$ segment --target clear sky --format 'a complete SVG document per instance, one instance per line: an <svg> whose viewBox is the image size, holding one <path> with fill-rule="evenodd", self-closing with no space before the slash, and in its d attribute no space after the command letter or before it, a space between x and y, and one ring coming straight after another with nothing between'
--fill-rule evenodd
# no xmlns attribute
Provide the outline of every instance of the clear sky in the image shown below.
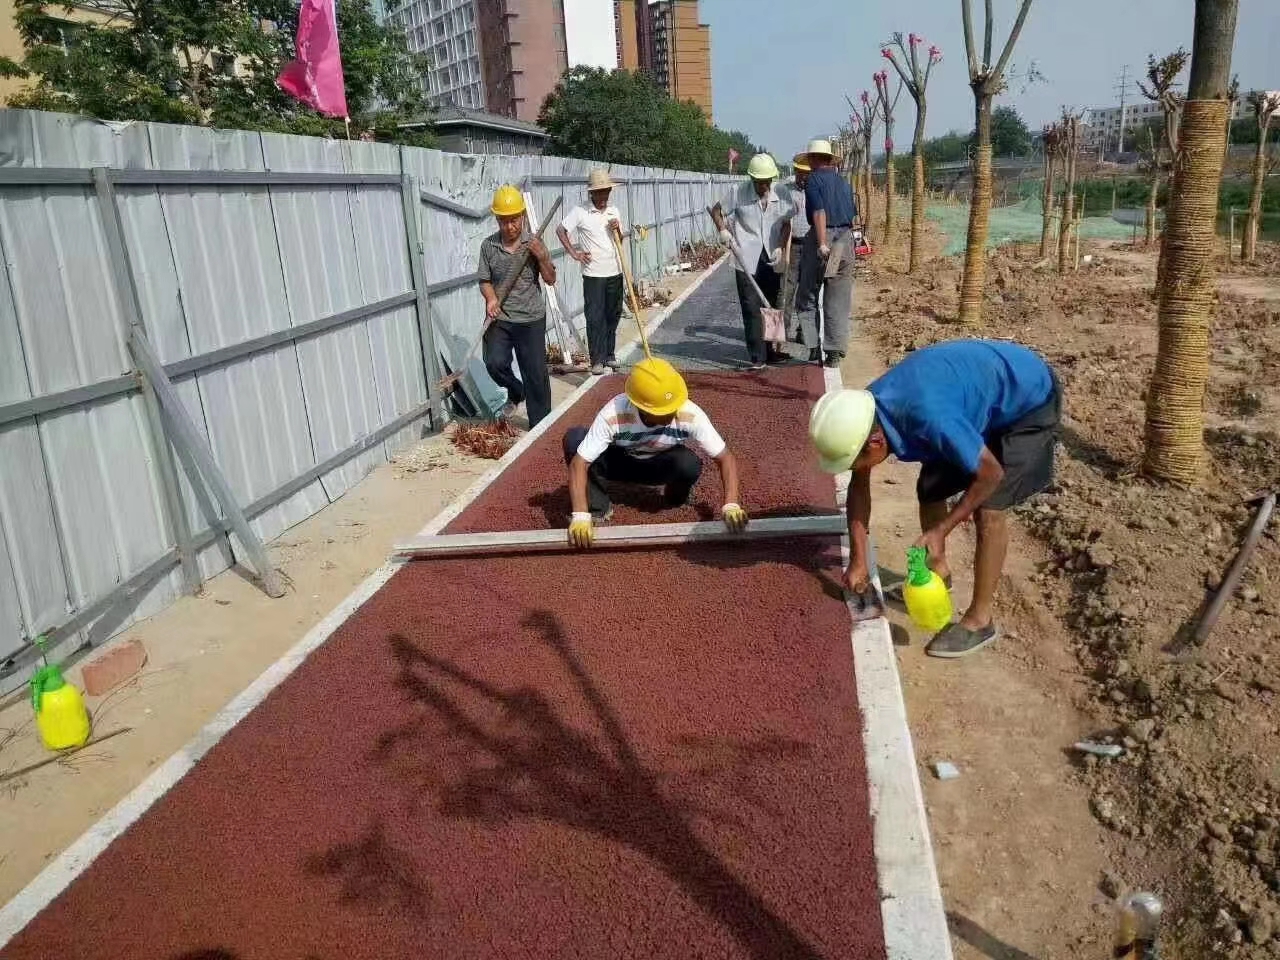
<svg viewBox="0 0 1280 960"><path fill-rule="evenodd" d="M968 86L959 0L795 0L786 6L773 0L700 0L700 19L711 26L714 121L724 129L740 129L780 157L791 157L811 137L830 134L850 113L843 97L871 87L872 73L891 66L879 54L881 43L895 31L916 32L943 49L944 61L936 67L929 86L928 135L972 128L973 99ZM1192 41L1194 0L1035 0L1012 59L1018 70L1034 60L1046 81L1029 86L1015 84L996 104L1014 104L1033 130L1060 113L1062 106L1103 107L1119 102L1115 88L1122 67L1128 63L1131 76L1142 76L1149 52L1160 56ZM1233 67L1244 89L1280 89L1280 0L1241 0ZM909 145L915 109L905 91L895 118L895 141ZM1017 7L1016 0L996 0L996 47L1006 38ZM976 41L981 44L983 2L973 0ZM1129 96L1141 96L1131 82Z"/></svg>

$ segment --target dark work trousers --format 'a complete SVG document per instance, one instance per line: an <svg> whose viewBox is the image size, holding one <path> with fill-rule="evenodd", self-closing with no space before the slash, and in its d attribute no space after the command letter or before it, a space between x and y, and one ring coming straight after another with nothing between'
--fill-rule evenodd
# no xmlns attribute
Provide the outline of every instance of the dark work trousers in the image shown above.
<svg viewBox="0 0 1280 960"><path fill-rule="evenodd" d="M767 358L767 348L764 340L763 319L761 311L762 305L746 274L739 270L734 270L742 316L748 357L752 364L764 364ZM763 250L754 272L755 281L769 301L770 307L777 307L781 278L769 264Z"/></svg>
<svg viewBox="0 0 1280 960"><path fill-rule="evenodd" d="M615 358L616 336L621 315L624 288L622 274L609 277L583 277L584 313L590 361L593 365L602 364Z"/></svg>
<svg viewBox="0 0 1280 960"><path fill-rule="evenodd" d="M530 323L517 323L500 319L495 320L486 331L483 338L483 359L487 372L494 382L507 391L509 402L513 404L525 403L530 427L536 426L551 410L551 390L549 373L546 360L546 319ZM522 379L517 377L512 368L513 355L518 365Z"/></svg>
<svg viewBox="0 0 1280 960"><path fill-rule="evenodd" d="M588 499L590 512L603 515L612 504L607 489L607 481L664 487L664 501L672 508L685 504L702 470L702 462L696 453L682 445L648 458L635 457L616 445L612 445L588 467ZM588 431L586 427L575 427L566 431L563 440L563 452L566 465L572 460Z"/></svg>
<svg viewBox="0 0 1280 960"><path fill-rule="evenodd" d="M804 240L792 240L789 281L792 296L791 313L789 319L788 334L796 342L812 350L820 345L816 311L811 309L816 298L820 295L823 282L821 271L816 269L816 265L809 265L804 258Z"/></svg>

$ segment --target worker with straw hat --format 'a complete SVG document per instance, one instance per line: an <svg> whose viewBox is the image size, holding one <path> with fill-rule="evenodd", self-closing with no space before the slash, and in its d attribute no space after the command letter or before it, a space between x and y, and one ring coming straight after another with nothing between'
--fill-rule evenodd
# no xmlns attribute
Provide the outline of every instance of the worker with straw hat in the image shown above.
<svg viewBox="0 0 1280 960"><path fill-rule="evenodd" d="M829 139L815 139L809 143L807 153L810 170L805 189L807 220L811 228L804 246L797 291L796 312L801 322L817 329L818 292L821 286L823 317L822 349L827 367L838 367L847 352L851 334L851 321L856 254L852 229L857 216L857 204L849 185L839 173L840 154Z"/></svg>
<svg viewBox="0 0 1280 960"><path fill-rule="evenodd" d="M624 290L622 267L616 252L615 239L620 240L622 233L621 215L617 208L609 204L612 189L616 186L606 170L597 169L590 172L587 185L589 203L572 208L557 228L557 236L568 255L582 266L584 309L591 373L599 376L609 368L616 368L616 335L621 315Z"/></svg>
<svg viewBox="0 0 1280 960"><path fill-rule="evenodd" d="M498 222L498 231L481 241L477 271L488 318L492 321L483 334L483 361L490 378L507 392L508 401L502 412L504 417L513 416L521 403L525 403L530 429L551 411L551 387L546 355L546 303L540 282L554 286L557 271L543 242L527 233L524 195L515 186L502 185L495 193L490 207ZM500 304L494 287L500 287L516 270L520 271L504 302ZM520 378L512 370L513 356L520 369ZM524 258L526 247L530 256Z"/></svg>
<svg viewBox="0 0 1280 960"><path fill-rule="evenodd" d="M972 516L976 525L976 547L972 601L961 619L935 634L925 651L934 657L959 658L981 649L999 637L993 618L993 603L1008 544L1007 511L1050 485L1061 415L1061 390L1054 372L1040 356L1026 347L1004 341L958 340L935 344L910 354L865 389L828 392L812 410L808 433L825 472L853 471L847 501L851 557L846 574L847 586L865 602L870 591L868 529L871 510L870 471L892 454L900 460L923 464L916 484L922 533L915 545L927 549L930 567L949 585L950 571L945 549L949 533Z"/></svg>
<svg viewBox="0 0 1280 960"><path fill-rule="evenodd" d="M726 200L733 220L733 230L729 229L723 204L718 201L710 211L721 240L731 248L736 245L742 256L736 264L735 274L750 368L760 370L768 363L784 362L789 357L774 344L765 342L761 299L752 284L752 277L771 308L777 308L784 248L789 242L789 226L792 209L772 185L780 173L770 154L760 153L752 157L747 168L747 182L735 188Z"/></svg>
<svg viewBox="0 0 1280 960"><path fill-rule="evenodd" d="M607 484L613 482L663 487L663 502L672 509L686 503L701 473L702 463L693 447L717 462L724 496L721 518L730 531L741 532L749 519L740 504L739 476L735 458L705 412L689 400L687 385L677 370L665 360L648 356L633 367L626 381L625 391L604 404L589 428L573 427L564 434L563 450L568 469L572 515L568 533L569 543L580 548L589 547L594 539L594 525L608 520L613 512Z"/></svg>
<svg viewBox="0 0 1280 960"><path fill-rule="evenodd" d="M793 179L787 186L787 199L794 209L790 226L790 248L784 289L790 291L786 302L781 305L788 313L788 335L809 349L809 361L821 363L821 353L815 315L811 314L802 317L795 308L798 296L801 265L805 240L811 229L808 223L805 204L805 191L811 170L807 153L799 153L792 159ZM818 277L818 289L821 290L821 277Z"/></svg>

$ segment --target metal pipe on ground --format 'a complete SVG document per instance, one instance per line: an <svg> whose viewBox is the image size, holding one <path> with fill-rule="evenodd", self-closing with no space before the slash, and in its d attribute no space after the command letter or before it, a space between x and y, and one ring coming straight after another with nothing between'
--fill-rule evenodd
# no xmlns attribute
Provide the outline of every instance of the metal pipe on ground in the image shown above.
<svg viewBox="0 0 1280 960"><path fill-rule="evenodd" d="M847 532L846 520L841 514L755 519L741 533L732 533L719 521L684 523L627 525L613 527L603 526L597 529L592 550L628 549L727 541L753 541L790 537L839 536ZM568 552L576 549L568 544L565 530L549 529L442 535L415 538L395 546L392 551L394 556L414 558L543 552Z"/></svg>

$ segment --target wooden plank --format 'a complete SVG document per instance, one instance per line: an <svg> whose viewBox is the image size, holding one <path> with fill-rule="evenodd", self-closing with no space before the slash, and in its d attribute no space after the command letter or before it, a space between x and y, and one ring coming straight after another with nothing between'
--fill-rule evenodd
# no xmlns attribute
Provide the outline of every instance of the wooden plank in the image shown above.
<svg viewBox="0 0 1280 960"><path fill-rule="evenodd" d="M730 533L720 521L614 526L603 525L596 527L594 549L621 549L641 547L657 547L702 542L735 540L752 541L776 538L810 536L839 536L848 532L845 516L833 514L801 517L765 518L751 521L746 530L738 534ZM565 529L534 530L443 535L416 538L394 546L393 555L403 557L431 557L501 553L550 552L570 550Z"/></svg>

